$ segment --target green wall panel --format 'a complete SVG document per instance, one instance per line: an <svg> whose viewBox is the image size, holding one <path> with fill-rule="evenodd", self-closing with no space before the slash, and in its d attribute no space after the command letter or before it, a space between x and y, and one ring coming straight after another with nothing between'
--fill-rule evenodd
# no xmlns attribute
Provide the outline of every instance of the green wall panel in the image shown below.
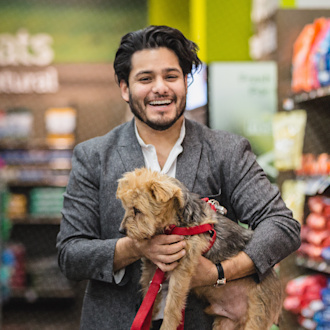
<svg viewBox="0 0 330 330"><path fill-rule="evenodd" d="M251 0L237 0L233 1L225 0L208 0L206 9L208 18L207 21L207 40L208 62L221 61L239 61L250 60L249 51L249 46L248 41L253 33L251 19L250 20L251 4Z"/></svg>

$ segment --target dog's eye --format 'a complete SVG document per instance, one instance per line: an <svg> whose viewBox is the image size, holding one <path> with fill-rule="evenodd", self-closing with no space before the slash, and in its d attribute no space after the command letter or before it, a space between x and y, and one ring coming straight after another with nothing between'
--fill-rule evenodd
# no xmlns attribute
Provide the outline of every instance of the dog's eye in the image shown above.
<svg viewBox="0 0 330 330"><path fill-rule="evenodd" d="M134 215L136 215L140 213L141 213L141 211L135 207L133 207Z"/></svg>

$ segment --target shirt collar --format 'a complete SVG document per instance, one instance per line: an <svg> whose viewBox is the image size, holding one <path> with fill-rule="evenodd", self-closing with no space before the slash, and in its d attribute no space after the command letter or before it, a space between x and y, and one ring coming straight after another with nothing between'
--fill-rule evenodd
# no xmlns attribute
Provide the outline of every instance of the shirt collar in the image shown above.
<svg viewBox="0 0 330 330"><path fill-rule="evenodd" d="M184 117L183 122L180 131L180 133L179 137L174 146L175 147L177 147L181 145L185 136L186 131L185 128L185 119ZM146 148L147 146L140 136L137 129L136 123L134 120L134 126L135 132L138 142L142 148Z"/></svg>

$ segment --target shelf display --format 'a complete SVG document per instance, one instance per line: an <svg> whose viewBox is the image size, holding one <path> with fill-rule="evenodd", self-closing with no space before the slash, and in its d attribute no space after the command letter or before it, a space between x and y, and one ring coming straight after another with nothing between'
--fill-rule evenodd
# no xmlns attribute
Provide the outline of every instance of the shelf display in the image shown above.
<svg viewBox="0 0 330 330"><path fill-rule="evenodd" d="M296 93L303 91L310 91L330 84L330 68L329 64L330 50L330 20L324 17L321 17L314 20L314 22L310 24L306 24L295 42L293 47L292 66L292 91Z"/></svg>
<svg viewBox="0 0 330 330"><path fill-rule="evenodd" d="M284 307L288 310L297 315L299 324L305 329L328 329L330 325L329 310L330 312L330 303L329 299L330 281L326 276L321 274L315 274L313 275L303 275L288 282L286 289L286 293L287 295L284 302Z"/></svg>
<svg viewBox="0 0 330 330"><path fill-rule="evenodd" d="M13 267L13 258L11 254L6 252L5 243L9 238L12 226L10 221L8 217L8 194L4 183L0 178L0 321L1 319L1 308L3 304L8 298L10 294L10 284L9 284ZM3 170L0 166L0 172Z"/></svg>
<svg viewBox="0 0 330 330"><path fill-rule="evenodd" d="M296 147L300 148L299 161L292 166L281 167L278 181L281 187L283 197L285 201L292 210L296 218L302 225L301 235L302 243L300 249L281 264L283 271L283 281L286 285L286 296L283 313L285 327L292 329L309 329L318 330L329 329L329 324L326 318L329 313L329 301L325 297L324 292L328 292L330 287L329 226L329 217L328 212L330 192L330 167L329 163L330 145L330 120L329 111L330 81L326 81L330 73L327 62L329 49L328 38L330 34L330 10L311 9L309 10L279 10L277 14L278 39L278 56L277 60L279 77L278 94L279 113L290 116L290 113L303 110L306 116L305 124L303 129L304 135L299 141L297 146L292 146L295 155ZM299 131L301 127L300 122L292 120L291 130Z"/></svg>
<svg viewBox="0 0 330 330"><path fill-rule="evenodd" d="M47 140L47 145L51 148L63 149L67 149L73 147L75 143L75 139L76 117L76 110L67 106L66 108L50 108L46 110L45 115L45 122L47 133L46 142Z"/></svg>
<svg viewBox="0 0 330 330"><path fill-rule="evenodd" d="M61 219L61 210L63 203L63 196L71 168L72 147L74 142L75 112L71 107L58 110L50 109L45 117L47 136L37 147L33 146L27 124L34 120L27 117L28 112L24 111L15 112L16 117L20 115L22 124L12 129L10 133L0 135L0 158L2 166L0 178L6 185L6 196L7 204L6 215L11 229L7 236L8 241L4 247L3 254L3 265L1 269L2 289L2 297L6 304L17 300L32 304L41 300L64 299L74 299L76 294L71 284L60 271L57 264L57 253L55 245L55 239ZM8 116L13 116L12 112L6 112L6 122L8 122ZM68 126L61 124L70 117ZM0 134L2 127L0 122ZM18 132L22 129L23 133Z"/></svg>
<svg viewBox="0 0 330 330"><path fill-rule="evenodd" d="M27 140L30 136L32 132L33 116L31 112L28 108L20 107L16 108L10 108L6 110L0 110L0 139L6 141L7 143L11 141L18 141L23 142Z"/></svg>
<svg viewBox="0 0 330 330"><path fill-rule="evenodd" d="M301 234L302 244L298 251L299 254L306 258L309 258L319 263L330 261L323 258L323 250L324 250L330 247L330 198L323 196L313 196L309 197L307 202L309 214L305 217L305 223L302 227Z"/></svg>

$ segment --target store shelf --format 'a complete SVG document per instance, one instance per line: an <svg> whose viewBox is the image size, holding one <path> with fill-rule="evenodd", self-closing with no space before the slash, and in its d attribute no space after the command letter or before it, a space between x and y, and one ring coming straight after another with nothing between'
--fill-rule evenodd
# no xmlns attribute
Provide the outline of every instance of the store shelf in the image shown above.
<svg viewBox="0 0 330 330"><path fill-rule="evenodd" d="M292 96L293 101L297 104L313 100L325 97L330 96L330 86L325 86L327 87L323 87L307 92L303 92L296 94Z"/></svg>
<svg viewBox="0 0 330 330"><path fill-rule="evenodd" d="M40 290L36 289L13 289L11 293L10 299L13 300L13 299L18 300L22 300L26 302L31 303L37 302L37 300L44 299L74 299L76 295L74 291L71 289L64 289L58 288L56 289L50 289L48 290L44 289Z"/></svg>
<svg viewBox="0 0 330 330"><path fill-rule="evenodd" d="M70 281L61 274L57 264L57 256L50 256L27 262L26 272L27 270L27 283L25 287L17 288L11 288L10 296L10 300L19 300L23 302L32 303L46 299L72 299L76 297L76 293L71 284Z"/></svg>
<svg viewBox="0 0 330 330"><path fill-rule="evenodd" d="M305 191L305 195L308 196L313 196L317 194L322 194L329 188L330 184L330 176L304 176L298 175L296 180L300 180L305 182L306 184Z"/></svg>
<svg viewBox="0 0 330 330"><path fill-rule="evenodd" d="M7 182L8 186L13 187L49 187L66 187L66 186L68 182L68 176L63 176L59 177L39 180L35 180L31 179L31 181L14 180L10 180Z"/></svg>
<svg viewBox="0 0 330 330"><path fill-rule="evenodd" d="M36 146L29 144L8 142L8 145L3 145L0 140L0 158L4 166L1 175L8 189L9 197L9 206L8 213L12 227L10 239L11 247L16 262L11 277L8 296L5 302L6 306L15 306L26 305L35 306L39 304L51 304L59 300L72 303L77 297L74 284L66 279L58 267L55 243L61 218L62 196L68 182L71 166L72 150L64 149L50 149L43 145Z"/></svg>
<svg viewBox="0 0 330 330"><path fill-rule="evenodd" d="M0 138L0 151L1 149L10 150L40 150L59 151L72 150L72 148L58 148L50 146L46 144L44 139L39 140L35 139L34 141L24 139L8 138Z"/></svg>
<svg viewBox="0 0 330 330"><path fill-rule="evenodd" d="M301 267L304 267L308 269L313 270L327 274L330 274L330 264L325 261L319 261L315 260L302 256L297 255L296 258L296 264Z"/></svg>
<svg viewBox="0 0 330 330"><path fill-rule="evenodd" d="M12 224L15 225L59 225L61 221L61 217L59 216L48 216L44 215L46 216L32 216L18 217L12 218L10 219Z"/></svg>

